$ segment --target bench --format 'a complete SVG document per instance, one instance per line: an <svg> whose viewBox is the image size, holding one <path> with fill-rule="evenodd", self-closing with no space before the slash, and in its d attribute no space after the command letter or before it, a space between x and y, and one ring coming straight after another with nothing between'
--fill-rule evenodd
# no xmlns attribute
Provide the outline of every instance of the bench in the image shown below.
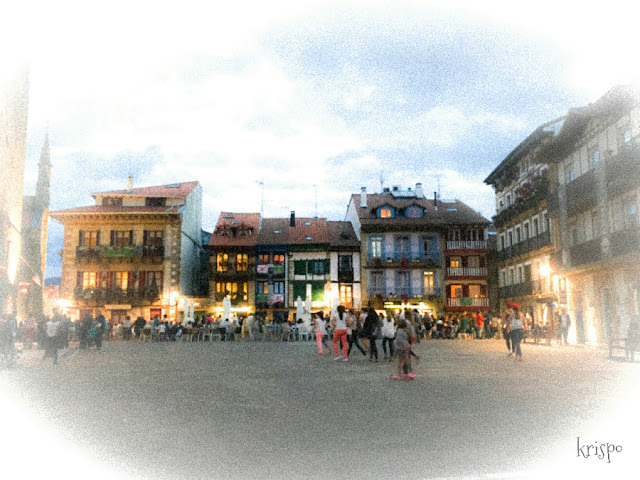
<svg viewBox="0 0 640 480"><path fill-rule="evenodd" d="M635 352L640 352L640 343L637 338L630 339L622 337L614 337L612 336L609 341L609 357L610 359L614 357L613 353L615 349L616 350L625 350L625 359L634 362L634 356Z"/></svg>

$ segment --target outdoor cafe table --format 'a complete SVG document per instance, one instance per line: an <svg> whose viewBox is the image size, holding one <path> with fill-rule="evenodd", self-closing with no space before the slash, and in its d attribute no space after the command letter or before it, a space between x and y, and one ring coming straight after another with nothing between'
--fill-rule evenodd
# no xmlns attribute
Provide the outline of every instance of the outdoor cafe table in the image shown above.
<svg viewBox="0 0 640 480"><path fill-rule="evenodd" d="M280 326L276 324L264 324L263 327L265 335L266 338L267 334L271 340L275 337L274 336L278 335L280 331Z"/></svg>

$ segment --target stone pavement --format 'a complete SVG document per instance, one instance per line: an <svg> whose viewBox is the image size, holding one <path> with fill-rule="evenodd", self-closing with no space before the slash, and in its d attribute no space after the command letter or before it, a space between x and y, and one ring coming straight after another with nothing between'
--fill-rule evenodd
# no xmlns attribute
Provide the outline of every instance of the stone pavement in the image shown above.
<svg viewBox="0 0 640 480"><path fill-rule="evenodd" d="M639 453L640 365L608 360L605 351L588 348L524 346L524 363L507 358L502 340L428 340L414 346L422 361L413 364L417 378L409 383L388 379L396 365L370 362L355 350L347 363L315 355L315 342L266 342L160 343L106 342L102 352L73 351L56 366L40 362L42 351L23 352L17 369L0 372L3 411L10 421L0 449L21 478L53 477L80 478L186 479L225 478L529 478L570 476L618 478L634 466ZM578 449L578 442L595 446L608 443L623 449L600 460L592 449L587 459Z"/></svg>

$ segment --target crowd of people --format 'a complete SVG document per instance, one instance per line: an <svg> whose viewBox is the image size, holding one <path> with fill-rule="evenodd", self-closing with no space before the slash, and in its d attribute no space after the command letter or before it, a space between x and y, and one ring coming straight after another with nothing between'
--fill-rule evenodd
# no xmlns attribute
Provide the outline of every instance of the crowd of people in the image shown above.
<svg viewBox="0 0 640 480"><path fill-rule="evenodd" d="M87 313L75 323L55 310L51 318L44 317L38 322L31 314L16 328L15 317L3 318L0 334L3 351L12 352L8 338L20 340L25 350L37 345L45 351L42 360L51 359L55 365L58 361L58 350L68 348L70 339L77 341L79 350L94 348L99 351L104 340L120 339L127 340L147 338L170 341L180 340L187 333L190 340L201 340L214 334L221 340L233 340L237 337L254 340L261 334L263 339L270 331L272 338L291 339L290 332L315 334L319 356L329 352L337 360L347 361L352 351L357 350L372 362L378 362L381 356L386 361L398 361L398 378L410 378L411 358L419 358L410 346L424 338L445 339L466 338L487 339L502 335L506 342L509 356L522 360L521 344L528 324L518 305L509 303L510 309L504 313L501 320L486 318L480 313L470 314L466 312L435 317L426 312L423 316L416 310L405 309L397 313L369 308L361 311L347 310L341 305L326 319L322 311L314 314L312 324L303 324L303 319L266 325L265 318L251 314L241 318L234 314L229 317L198 316L186 323L157 316L150 322L139 316L134 321L128 316L117 324L106 320L99 310L95 315ZM569 327L568 315L561 315L560 320L561 337L566 344L566 332ZM382 356L378 348L378 341L382 346Z"/></svg>

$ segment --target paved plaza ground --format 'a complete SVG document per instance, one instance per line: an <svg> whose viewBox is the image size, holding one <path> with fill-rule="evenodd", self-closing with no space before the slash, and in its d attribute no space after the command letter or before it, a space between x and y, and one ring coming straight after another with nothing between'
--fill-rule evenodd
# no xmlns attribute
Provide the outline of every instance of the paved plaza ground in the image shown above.
<svg viewBox="0 0 640 480"><path fill-rule="evenodd" d="M606 351L591 348L524 345L524 362L517 363L508 357L502 340L428 340L414 346L422 361L413 364L417 378L410 382L389 380L394 367L387 363L371 363L358 351L353 352L348 363L315 355L315 342L240 342L174 343L106 342L102 352L73 350L54 367L49 360L40 365L41 351L24 351L16 369L0 372L0 385L8 427L3 430L3 467L18 475L3 478L131 478L135 479L278 478L530 478L619 477L638 474L640 401L640 364L606 359ZM610 444L622 450L598 459L595 448L579 456L578 441L583 445Z"/></svg>

